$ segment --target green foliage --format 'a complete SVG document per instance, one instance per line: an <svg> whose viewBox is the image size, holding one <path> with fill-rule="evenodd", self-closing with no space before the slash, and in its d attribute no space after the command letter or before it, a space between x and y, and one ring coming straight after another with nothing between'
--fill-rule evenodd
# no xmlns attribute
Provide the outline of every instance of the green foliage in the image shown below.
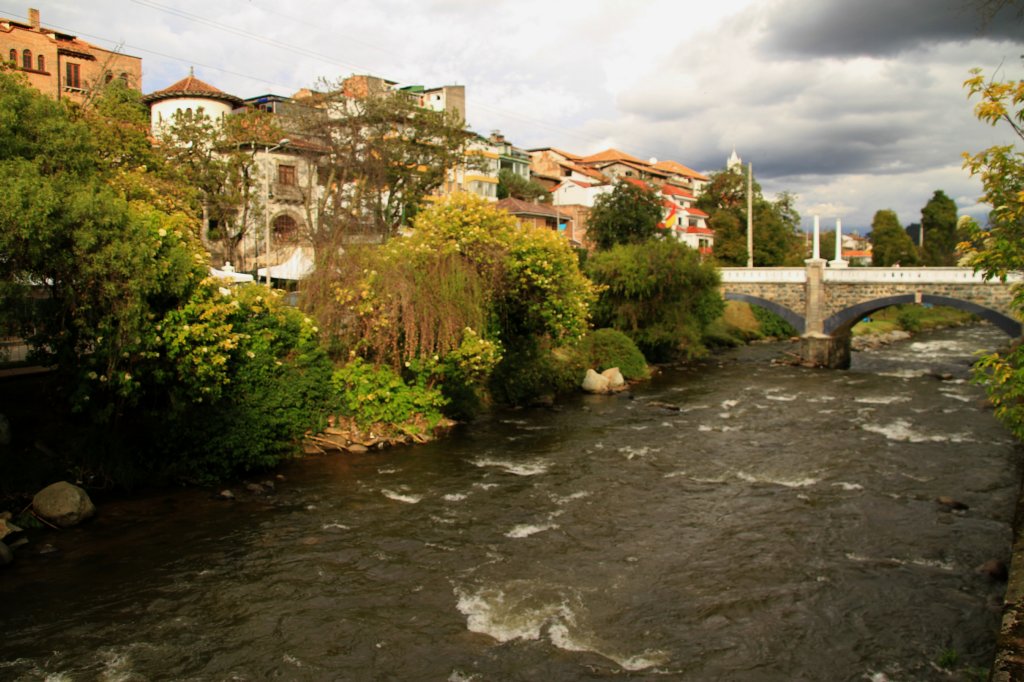
<svg viewBox="0 0 1024 682"><path fill-rule="evenodd" d="M601 194L596 200L588 218L587 231L588 238L593 241L599 250L606 250L618 244L628 244L644 242L656 235L658 223L662 220L663 213L660 196L652 189L648 189L629 182L618 182L610 193Z"/></svg>
<svg viewBox="0 0 1024 682"><path fill-rule="evenodd" d="M986 230L969 219L960 225L964 241L960 246L968 263L989 278L1005 278L1010 273L1024 269L1024 155L1012 145L991 147L974 155L964 154L964 166L972 175L980 178L984 192L981 199L992 206ZM997 417L1020 439L1024 441L1024 347L1017 345L1008 351L983 356L975 366L975 381L984 384ZM1024 141L1024 80L986 81L981 71L976 69L964 84L971 96L981 96L974 112L978 119L993 126L1007 124L1017 137ZM1024 312L1024 290L1018 285L1014 291L1014 306L1019 314Z"/></svg>
<svg viewBox="0 0 1024 682"><path fill-rule="evenodd" d="M751 308L753 314L759 323L761 332L765 337L786 338L790 338L797 335L796 329L782 317L763 307L754 305Z"/></svg>
<svg viewBox="0 0 1024 682"><path fill-rule="evenodd" d="M919 262L917 250L913 242L903 229L895 212L887 209L877 211L873 219L870 237L872 244L872 262L874 266L881 267L896 265L910 266L915 265Z"/></svg>
<svg viewBox="0 0 1024 682"><path fill-rule="evenodd" d="M598 324L615 328L629 335L648 358L658 362L679 355L692 357L704 352L700 340L704 329L723 312L724 304L718 290L719 279L716 269L710 264L702 263L697 253L684 245L671 240L656 240L641 244L620 245L592 256L588 264L589 274L602 289L595 311L595 320Z"/></svg>
<svg viewBox="0 0 1024 682"><path fill-rule="evenodd" d="M342 414L353 418L359 424L366 427L379 423L394 425L408 432L421 432L424 424L429 430L436 426L443 416L441 411L446 402L440 390L428 387L423 380L424 374L419 374L416 382L408 385L397 372L387 366L375 365L357 357L345 365L335 370L331 378L331 385L336 395Z"/></svg>
<svg viewBox="0 0 1024 682"><path fill-rule="evenodd" d="M179 328L212 327L220 329L232 343L221 342L220 347L188 343L189 353L178 359L181 374L187 374L192 367L217 366L221 381L189 382L180 374L170 386L170 403L148 409L144 436L154 441L160 458L149 465L151 469L165 469L176 476L207 483L242 472L270 467L296 452L298 441L307 430L322 428L335 399L331 391L331 364L318 339L318 329L310 318L283 303L282 297L257 285L246 285L222 294L218 288L214 299L191 302Z"/></svg>
<svg viewBox="0 0 1024 682"><path fill-rule="evenodd" d="M506 352L505 356L492 375L490 381L490 392L497 402L509 405L527 405L577 390L585 373L585 368L579 358L572 350L552 347L549 340L529 338L522 340Z"/></svg>
<svg viewBox="0 0 1024 682"><path fill-rule="evenodd" d="M722 266L743 266L747 264L747 179L745 171L725 170L713 174L697 202L697 207L708 213L710 226L716 231L714 257ZM780 193L773 202L762 196L761 186L754 180L753 185L753 224L754 260L756 266L800 265L803 258L803 241L799 232L800 217L795 208L795 196L788 192Z"/></svg>
<svg viewBox="0 0 1024 682"><path fill-rule="evenodd" d="M624 378L631 380L645 379L650 376L648 365L643 354L629 336L615 329L605 328L592 331L581 340L576 350L583 367L593 368L599 372L612 367L618 367Z"/></svg>
<svg viewBox="0 0 1024 682"><path fill-rule="evenodd" d="M129 476L165 474L205 481L274 462L293 451L298 437L321 417L327 397L329 367L312 321L258 287L230 289L207 276L207 258L196 237L196 221L187 201L189 193L146 145L146 129L136 96L120 88L109 88L87 109L67 109L24 86L17 76L0 71L0 167L6 179L0 205L0 320L29 339L36 363L56 366L50 409L81 430L79 464L123 483ZM77 420L64 411L75 408ZM37 305L23 305L31 297Z"/></svg>
<svg viewBox="0 0 1024 682"><path fill-rule="evenodd" d="M499 171L498 175L497 198L501 199L509 197L527 201L551 202L551 193L541 184L533 179L527 179L506 168Z"/></svg>
<svg viewBox="0 0 1024 682"><path fill-rule="evenodd" d="M929 266L951 266L956 265L957 258L956 254L958 242L957 229L957 208L955 202L941 190L936 190L921 212L922 215L920 229L924 231L924 244L922 256L923 264Z"/></svg>

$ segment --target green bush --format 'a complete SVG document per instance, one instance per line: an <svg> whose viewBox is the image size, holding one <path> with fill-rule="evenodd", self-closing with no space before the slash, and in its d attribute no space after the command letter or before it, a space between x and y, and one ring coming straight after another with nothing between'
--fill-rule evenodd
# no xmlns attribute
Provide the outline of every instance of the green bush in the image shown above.
<svg viewBox="0 0 1024 682"><path fill-rule="evenodd" d="M601 371L613 367L618 367L625 379L646 379L650 375L645 357L636 345L625 333L609 328L605 328L592 331L582 339L577 348L577 353L583 366Z"/></svg>
<svg viewBox="0 0 1024 682"><path fill-rule="evenodd" d="M756 305L752 305L751 309L760 326L761 333L765 336L779 338L789 338L797 335L796 329L782 317L767 309Z"/></svg>
<svg viewBox="0 0 1024 682"><path fill-rule="evenodd" d="M717 348L731 348L740 346L745 344L747 340L742 332L736 328L726 323L724 319L719 318L705 328L702 337L702 343L708 347Z"/></svg>
<svg viewBox="0 0 1024 682"><path fill-rule="evenodd" d="M901 329L910 332L916 332L921 330L925 310L919 306L912 305L910 306L900 306L900 310L897 314L897 321Z"/></svg>
<svg viewBox="0 0 1024 682"><path fill-rule="evenodd" d="M145 441L153 442L158 458L149 468L198 482L210 482L253 470L269 468L297 452L299 440L307 430L322 428L331 409L331 363L318 340L317 327L302 312L284 305L280 298L256 285L234 288L229 298L231 312L226 320L238 342L224 357L225 382L214 397L195 393L172 396L171 408L149 411Z"/></svg>
<svg viewBox="0 0 1024 682"><path fill-rule="evenodd" d="M435 427L443 416L441 411L446 402L440 390L428 387L421 379L410 385L405 382L402 377L388 366L375 365L357 357L342 367L335 370L330 381L342 414L351 417L363 427L378 423L393 425L406 432L418 432Z"/></svg>
<svg viewBox="0 0 1024 682"><path fill-rule="evenodd" d="M552 349L547 342L542 342L535 339L524 339L515 347L506 351L505 355L491 376L490 393L497 402L509 405L528 405L542 399L574 391L579 385L585 373L585 368L577 353L563 348Z"/></svg>

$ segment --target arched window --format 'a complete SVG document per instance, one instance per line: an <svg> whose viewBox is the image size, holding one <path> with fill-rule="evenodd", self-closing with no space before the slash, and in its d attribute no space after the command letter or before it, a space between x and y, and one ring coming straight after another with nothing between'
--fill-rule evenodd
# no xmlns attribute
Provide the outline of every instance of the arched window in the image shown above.
<svg viewBox="0 0 1024 682"><path fill-rule="evenodd" d="M37 70L41 72L46 72L45 63L45 56L41 54L37 56Z"/></svg>
<svg viewBox="0 0 1024 682"><path fill-rule="evenodd" d="M22 67L27 70L31 70L33 68L32 59L32 54L30 50L24 49L22 53Z"/></svg>
<svg viewBox="0 0 1024 682"><path fill-rule="evenodd" d="M104 83L107 84L111 83L113 79L113 75L111 72L107 71L104 76Z"/></svg>
<svg viewBox="0 0 1024 682"><path fill-rule="evenodd" d="M122 72L119 77L123 82L126 86L128 83L128 79L129 81L128 75L126 72Z"/></svg>
<svg viewBox="0 0 1024 682"><path fill-rule="evenodd" d="M17 50L12 48L9 52L9 61L14 64L16 65L17 63Z"/></svg>
<svg viewBox="0 0 1024 682"><path fill-rule="evenodd" d="M296 243L298 235L298 225L295 219L291 215L284 214L275 218L273 222L274 239L274 243L278 245Z"/></svg>

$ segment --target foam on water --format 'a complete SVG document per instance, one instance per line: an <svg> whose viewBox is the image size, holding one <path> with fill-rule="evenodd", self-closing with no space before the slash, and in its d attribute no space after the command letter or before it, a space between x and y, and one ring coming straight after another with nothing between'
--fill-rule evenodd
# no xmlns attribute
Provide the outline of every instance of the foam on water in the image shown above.
<svg viewBox="0 0 1024 682"><path fill-rule="evenodd" d="M796 400L798 396L797 395L775 394L768 394L764 397L769 400L784 402L791 402Z"/></svg>
<svg viewBox="0 0 1024 682"><path fill-rule="evenodd" d="M887 439L899 442L923 443L930 442L952 442L956 443L971 442L968 434L926 434L914 429L909 421L898 419L889 424L863 424L862 429L885 436Z"/></svg>
<svg viewBox="0 0 1024 682"><path fill-rule="evenodd" d="M635 448L630 446L625 446L619 449L619 452L625 454L628 460L632 460L638 457L644 457L652 453L656 453L660 451L660 448L653 448L648 446L644 446Z"/></svg>
<svg viewBox="0 0 1024 682"><path fill-rule="evenodd" d="M906 396L866 396L864 397L856 398L855 402L864 404L881 405L888 405L909 402L910 398Z"/></svg>
<svg viewBox="0 0 1024 682"><path fill-rule="evenodd" d="M387 489L381 489L381 493L386 497L392 500L402 502L408 504L415 504L423 500L423 495L414 495L401 493Z"/></svg>
<svg viewBox="0 0 1024 682"><path fill-rule="evenodd" d="M338 529L339 530L349 530L350 527L340 523L334 522L329 523L322 524L322 530Z"/></svg>
<svg viewBox="0 0 1024 682"><path fill-rule="evenodd" d="M510 538L525 538L545 531L559 528L558 524L545 524L541 525L525 524L519 524L504 534Z"/></svg>
<svg viewBox="0 0 1024 682"><path fill-rule="evenodd" d="M549 467L549 463L541 460L537 460L530 462L526 462L507 460L501 460L489 458L479 458L472 461L473 465L483 468L493 467L518 476L533 476L546 473Z"/></svg>
<svg viewBox="0 0 1024 682"><path fill-rule="evenodd" d="M513 581L503 588L484 588L473 594L455 589L458 610L467 617L467 627L470 631L487 635L502 643L514 640L540 640L544 635L553 646L565 651L594 653L614 662L624 670L631 671L644 670L664 663L668 657L664 651L647 651L631 655L613 651L614 647L602 642L580 622L585 619L586 609L579 597L568 588L559 588L536 585L528 581Z"/></svg>
<svg viewBox="0 0 1024 682"><path fill-rule="evenodd" d="M773 484L789 488L806 488L817 484L821 480L816 478L807 477L800 479L786 479L753 475L739 470L736 475L740 480L751 483Z"/></svg>
<svg viewBox="0 0 1024 682"><path fill-rule="evenodd" d="M848 553L845 555L848 560L860 563L873 563L890 566L913 566L951 572L956 570L956 566L952 562L935 559L916 558L904 559L892 557L877 558L865 556L855 553Z"/></svg>
<svg viewBox="0 0 1024 682"><path fill-rule="evenodd" d="M466 500L468 496L462 493L455 493L453 494L447 494L443 496L443 500L450 502L458 502Z"/></svg>
<svg viewBox="0 0 1024 682"><path fill-rule="evenodd" d="M840 488L845 491L860 491L864 489L862 485L854 483L842 482L837 482L835 483L831 483L832 487L836 487Z"/></svg>

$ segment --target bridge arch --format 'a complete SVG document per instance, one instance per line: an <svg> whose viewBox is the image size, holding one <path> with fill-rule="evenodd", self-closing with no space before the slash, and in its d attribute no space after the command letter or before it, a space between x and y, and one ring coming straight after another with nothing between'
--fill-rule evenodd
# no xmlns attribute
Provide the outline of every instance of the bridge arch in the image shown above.
<svg viewBox="0 0 1024 682"><path fill-rule="evenodd" d="M838 312L824 321L825 334L848 333L854 324L874 312L894 305L918 302L914 294L902 294L893 296L878 298L855 305ZM1022 328L1020 321L999 312L972 302L950 297L921 293L919 301L925 303L950 307L972 313L990 322L1014 339L1021 336Z"/></svg>
<svg viewBox="0 0 1024 682"><path fill-rule="evenodd" d="M760 297L747 294L725 292L723 297L727 300L734 300L744 302L764 308L781 317L792 326L796 329L797 333L803 335L806 330L806 322L805 318L786 307L775 302Z"/></svg>

